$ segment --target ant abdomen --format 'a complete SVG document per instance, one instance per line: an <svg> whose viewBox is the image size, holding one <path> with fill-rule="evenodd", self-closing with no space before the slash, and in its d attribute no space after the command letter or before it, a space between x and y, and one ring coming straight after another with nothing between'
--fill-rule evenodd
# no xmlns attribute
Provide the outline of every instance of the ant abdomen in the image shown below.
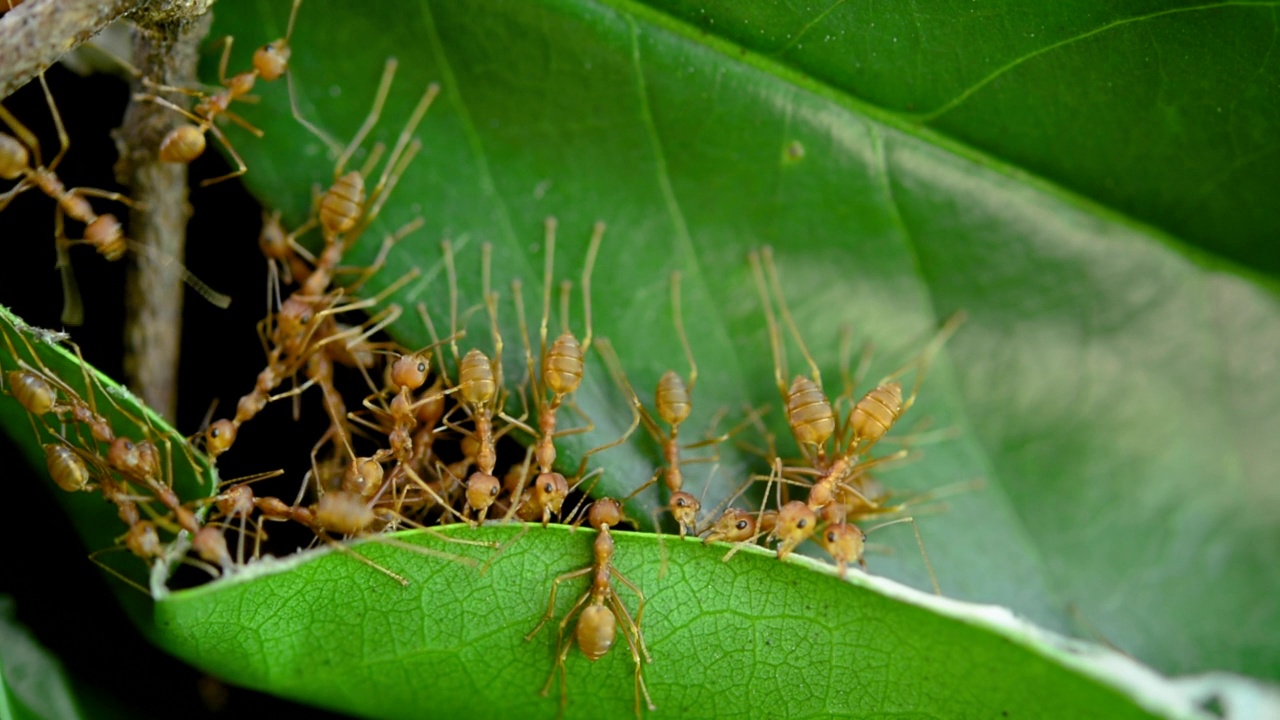
<svg viewBox="0 0 1280 720"><path fill-rule="evenodd" d="M580 386L584 373L584 358L580 342L570 333L566 332L557 337L548 349L543 366L543 382L555 395L564 395L574 392Z"/></svg>
<svg viewBox="0 0 1280 720"><path fill-rule="evenodd" d="M206 148L207 142L203 131L197 126L190 124L182 124L169 131L162 140L159 150L159 158L165 162L181 164L188 164L202 155Z"/></svg>
<svg viewBox="0 0 1280 720"><path fill-rule="evenodd" d="M15 180L22 176L30 164L30 157L29 152L25 146L15 138L5 133L0 133L0 179L9 180Z"/></svg>
<svg viewBox="0 0 1280 720"><path fill-rule="evenodd" d="M895 381L874 388L858 401L850 415L850 423L855 440L874 443L884 436L902 414L903 398L901 385Z"/></svg>
<svg viewBox="0 0 1280 720"><path fill-rule="evenodd" d="M325 493L318 500L314 509L313 522L323 530L344 535L357 535L364 531L376 521L376 515L359 494L342 491Z"/></svg>
<svg viewBox="0 0 1280 720"><path fill-rule="evenodd" d="M20 403L27 412L39 416L49 413L55 407L57 398L56 392L52 386L37 374L27 370L15 370L9 372L7 377L13 397Z"/></svg>
<svg viewBox="0 0 1280 720"><path fill-rule="evenodd" d="M121 224L115 216L110 214L105 214L96 217L86 225L83 238L84 242L92 247L108 261L117 261L123 257L127 249L127 245Z"/></svg>
<svg viewBox="0 0 1280 720"><path fill-rule="evenodd" d="M363 213L366 196L364 178L359 171L349 171L336 179L334 183L324 195L320 202L319 216L323 228L329 236L335 236L346 232L354 228Z"/></svg>
<svg viewBox="0 0 1280 720"><path fill-rule="evenodd" d="M459 394L464 402L476 406L485 405L493 399L498 390L491 360L481 351L477 349L471 349L464 357L459 366Z"/></svg>
<svg viewBox="0 0 1280 720"><path fill-rule="evenodd" d="M44 445L48 469L53 480L63 491L74 492L90 489L91 474L84 460L76 453L65 445L51 443Z"/></svg>
<svg viewBox="0 0 1280 720"><path fill-rule="evenodd" d="M684 380L674 370L668 370L661 377L657 386L655 403L659 415L665 422L674 427L686 420L691 412L692 407L690 394Z"/></svg>
<svg viewBox="0 0 1280 720"><path fill-rule="evenodd" d="M593 662L604 656L612 647L616 637L617 621L613 611L603 605L588 605L581 613L575 632L577 643L587 659Z"/></svg>
<svg viewBox="0 0 1280 720"><path fill-rule="evenodd" d="M829 401L819 386L811 379L804 376L797 376L787 392L787 410L789 423L797 442L803 445L823 446L835 430L835 414Z"/></svg>

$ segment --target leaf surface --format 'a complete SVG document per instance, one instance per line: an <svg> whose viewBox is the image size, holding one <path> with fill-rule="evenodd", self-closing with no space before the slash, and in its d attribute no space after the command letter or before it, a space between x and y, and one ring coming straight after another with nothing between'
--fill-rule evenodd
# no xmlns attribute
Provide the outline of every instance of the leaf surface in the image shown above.
<svg viewBox="0 0 1280 720"><path fill-rule="evenodd" d="M1095 712L1111 717L1202 717L1189 698L1149 670L1107 650L1050 636L1017 620L1000 608L970 606L929 596L853 571L848 583L807 558L781 564L765 553L745 550L728 563L719 562L723 547L706 548L694 541L668 541L669 574L658 577L656 536L616 532L616 568L648 592L642 625L654 661L643 668L659 716L707 718L751 716L858 717L907 713L954 717L990 716L993 709L1010 717L1074 717ZM587 585L583 577L562 583L553 620L530 642L522 640L546 611L551 577L588 564L593 532L535 528L510 546L482 578L475 569L368 541L355 550L414 580L405 588L342 553L321 549L196 589L176 593L158 603L156 623L176 653L236 683L364 716L555 717L559 692L553 684L549 699L537 695L553 665L557 624ZM573 648L567 658L567 717L625 717L633 712L633 667L622 639L595 664ZM489 550L474 552L419 535L400 535L398 539L484 560ZM519 531L511 526L470 532L455 525L453 535L508 541ZM618 589L630 613L637 613L636 597Z"/></svg>
<svg viewBox="0 0 1280 720"><path fill-rule="evenodd" d="M0 424L20 448L32 467L41 469L37 476L55 494L80 538L101 564L137 584L163 593L168 566L162 563L151 573L143 562L125 552L121 539L128 527L118 518L116 506L105 501L97 488L102 473L109 472L107 459L109 444L94 441L88 428L71 420L69 412L56 411L39 418L31 416L12 394L12 372L33 371L58 385L58 404L69 404L68 389L83 402L92 402L94 410L110 423L114 436L156 442L162 454L164 478L184 502L193 502L213 494L217 476L203 456L188 449L184 438L119 384L89 366L62 343L64 336L54 331L31 327L0 305L0 330L5 340L0 346L0 368L5 374L4 395L0 397ZM63 444L76 450L93 475L93 491L69 493L58 489L49 476L44 448L45 444ZM117 582L123 604L134 619L145 621L152 605L146 595ZM153 499L149 503L156 514L165 515L165 508ZM130 497L145 498L152 495L136 487ZM161 539L167 542L174 536L161 530ZM144 506L142 518L150 517ZM174 545L175 556L181 556Z"/></svg>
<svg viewBox="0 0 1280 720"><path fill-rule="evenodd" d="M531 312L539 312L542 218L559 218L558 277L578 277L593 221L610 224L594 277L595 332L610 337L644 400L664 370L686 371L668 300L670 271L684 272L685 320L701 372L685 437L703 436L719 410L740 419L744 406L773 405L768 426L785 437L763 319L746 259L748 250L772 244L789 303L834 395L839 392L838 337L846 324L878 348L867 378L880 378L919 351L941 320L962 309L970 318L934 364L906 426L949 430L953 438L921 446L921 460L881 477L902 496L981 477L986 489L950 498L943 513L922 508L921 531L947 595L1008 606L1048 627L1101 637L1165 671L1228 670L1280 677L1277 604L1280 494L1273 480L1280 426L1280 305L1274 283L1187 249L1185 241L1138 222L1166 206L1148 199L1120 202L1017 150L1047 131L1030 115L1010 115L999 149L944 122L921 123L878 95L856 93L806 64L759 54L734 33L703 29L673 13L622 1L557 0L536 4L425 2L365 6L316 1L303 6L295 33L293 69L302 113L339 139L351 138L369 106L384 58L400 58L395 87L372 139L391 144L427 83L438 80L444 91L417 133L426 146L349 260L369 263L383 233L421 214L427 227L397 244L370 289L383 288L416 267L424 274L390 297L407 312L390 331L407 346L431 342L413 307L422 301L439 328L449 328L449 291L438 241L450 237L457 251L459 311L479 305L481 245L491 243L509 380L523 369L508 282L520 277ZM332 157L290 118L280 84L262 89L263 103L244 112L268 133L263 142L230 132L250 167L246 180L260 197L298 224L306 217L310 186L333 178ZM566 444L569 468L585 449L616 438L631 418L595 355L578 402L598 430ZM606 471L599 492L624 496L652 474L658 445L640 440L594 458ZM763 465L727 443L713 475L709 464L690 472L687 486L713 506ZM284 33L284 9L274 2L221 5L220 31L261 41ZM900 527L872 535L893 554L871 556L872 571L925 587L926 573L909 529ZM1243 199L1225 211L1239 222L1224 234L1254 248L1259 204L1248 202L1271 170L1230 174ZM474 312L460 347L493 351L484 312ZM1116 152L1070 153L1093 177L1107 174ZM919 53L892 70L900 80L933 67ZM953 117L980 105L988 88L1003 91L1003 77L974 92ZM977 81L962 78L928 96L942 102ZM649 490L629 506L642 519L660 500ZM1173 187L1182 181L1168 163L1152 175ZM1251 40L1240 51L1270 73ZM581 302L575 297L571 324L581 334ZM1002 50L1019 58L1046 44ZM1078 18L1063 38L1093 26ZM804 367L792 343L790 370ZM1071 87L1054 101L1070 106ZM750 430L740 439L763 445Z"/></svg>

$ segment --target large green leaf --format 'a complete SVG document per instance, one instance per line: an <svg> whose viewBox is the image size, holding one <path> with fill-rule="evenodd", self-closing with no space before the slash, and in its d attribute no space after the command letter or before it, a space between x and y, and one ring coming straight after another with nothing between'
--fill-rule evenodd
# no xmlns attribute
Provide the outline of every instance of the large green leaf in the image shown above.
<svg viewBox="0 0 1280 720"><path fill-rule="evenodd" d="M899 116L904 121L935 129L1212 251L1275 274L1280 268L1280 257L1271 248L1280 226L1280 208L1271 199L1280 179L1276 134L1280 119L1280 58L1274 51L1280 32L1280 10L1275 2L1199 2L1074 0L1051 5L1025 0L964 5L945 3L886 4L873 2L777 3L766 0L705 4L671 0L651 0L645 3Z"/></svg>
<svg viewBox="0 0 1280 720"><path fill-rule="evenodd" d="M659 717L779 717L880 716L903 713L952 717L1202 717L1198 689L1178 687L1112 651L1047 635L999 608L965 605L855 573L846 584L808 558L782 564L762 552L745 551L729 563L718 562L721 551L691 541L670 543L670 573L659 576L655 536L619 533L616 566L647 591L643 630L654 660L643 668ZM325 549L262 566L237 578L174 594L157 604L156 622L173 651L230 680L308 702L373 717L554 717L558 687L545 699L537 696L551 669L556 640L554 621L529 643L521 639L545 612L551 576L589 563L592 531L533 530L511 546L482 579L474 569L367 542L356 551L415 579L404 588L344 555ZM627 717L634 705L632 660L620 639L617 648L593 664L574 649L566 663L568 717ZM582 578L562 585L554 617L563 617L587 583ZM516 528L487 528L466 537L510 541ZM1248 697L1265 697L1238 691L1221 700L1233 717ZM457 546L403 533L399 539L459 553ZM620 590L631 612L636 612L636 598ZM484 560L486 551L467 553Z"/></svg>
<svg viewBox="0 0 1280 720"><path fill-rule="evenodd" d="M1277 606L1280 494L1275 489L1280 313L1274 286L1183 250L1173 238L1015 167L670 15L631 3L566 0L536 3L403 3L367 7L314 1L303 6L294 40L294 73L303 112L337 137L350 137L366 111L385 56L401 59L394 92L375 137L390 142L427 82L440 81L444 92L418 133L428 148L405 176L383 216L389 229L421 212L428 227L401 243L377 282L384 286L413 265L435 273L435 280L394 297L404 306L426 300L438 323L447 304L437 241L447 235L458 245L463 307L479 302L479 241L494 242L497 286L518 275L537 289L541 218L560 217L562 268L578 271L592 220L611 225L596 271L596 332L611 336L636 387L649 389L665 368L684 369L666 298L670 270L686 271L686 320L703 373L690 434L701 433L716 410L776 401L768 345L745 257L750 248L772 243L801 330L832 378L839 327L848 323L883 349L872 378L914 352L942 317L963 309L970 319L934 367L913 414L960 436L925 449L923 460L884 479L904 492L982 477L987 490L952 500L949 511L923 519L921 529L948 595L1007 605L1047 626L1096 633L1168 672L1219 668L1280 677ZM246 180L267 204L304 218L311 184L332 177L323 147L289 119L283 87L266 87L262 106L244 111L268 131L264 142L233 134L251 169ZM283 32L285 10L276 3L221 4L220 31L263 40ZM614 438L629 419L607 376L596 367L579 397L601 429L586 445ZM649 476L656 448L641 444L601 455L607 493L623 494ZM874 571L924 586L923 567L908 530L880 534L897 552L871 560ZM727 449L707 504L731 492L752 465ZM428 336L411 312L392 331L407 344L425 343ZM508 294L502 299L507 348L517 345ZM379 244L371 234L352 256L366 262ZM467 342L489 349L478 314ZM923 58L884 68L906 79ZM647 493L633 509L638 516L659 501Z"/></svg>

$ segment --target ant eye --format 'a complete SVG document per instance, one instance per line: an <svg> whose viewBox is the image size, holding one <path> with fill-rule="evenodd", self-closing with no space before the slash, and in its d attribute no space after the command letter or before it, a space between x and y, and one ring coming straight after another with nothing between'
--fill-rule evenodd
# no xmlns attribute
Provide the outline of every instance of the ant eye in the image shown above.
<svg viewBox="0 0 1280 720"><path fill-rule="evenodd" d="M735 527L739 530L745 530L748 524L746 520L739 520Z"/></svg>
<svg viewBox="0 0 1280 720"><path fill-rule="evenodd" d="M797 528L802 529L806 527L808 523L807 519L801 519L796 523Z"/></svg>
<svg viewBox="0 0 1280 720"><path fill-rule="evenodd" d="M427 370L427 368L425 364L420 362L417 366L417 371L421 373L425 373Z"/></svg>
<svg viewBox="0 0 1280 720"><path fill-rule="evenodd" d="M544 487L544 492L549 493L554 492L554 487L553 483L548 482Z"/></svg>
<svg viewBox="0 0 1280 720"><path fill-rule="evenodd" d="M836 535L834 531L829 531L827 535L827 538L829 542L835 542L836 538Z"/></svg>
<svg viewBox="0 0 1280 720"><path fill-rule="evenodd" d="M495 496L498 494L499 488L496 486L492 486L489 493L491 496Z"/></svg>
<svg viewBox="0 0 1280 720"><path fill-rule="evenodd" d="M209 432L211 438L216 438L220 436L220 430L217 428L212 428Z"/></svg>
<svg viewBox="0 0 1280 720"><path fill-rule="evenodd" d="M309 323L311 319L311 314L308 312L301 315L299 319L300 323L305 325Z"/></svg>

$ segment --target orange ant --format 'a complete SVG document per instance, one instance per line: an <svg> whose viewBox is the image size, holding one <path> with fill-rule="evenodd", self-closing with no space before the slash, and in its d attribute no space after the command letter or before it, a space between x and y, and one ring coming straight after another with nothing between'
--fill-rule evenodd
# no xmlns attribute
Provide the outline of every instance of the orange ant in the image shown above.
<svg viewBox="0 0 1280 720"><path fill-rule="evenodd" d="M600 342L601 351L618 387L627 394L634 409L640 416L645 428L662 449L664 464L656 470L650 479L635 490L624 501L633 497L662 479L670 494L666 508L676 520L682 539L688 531L696 534L697 515L701 508L701 500L683 489L683 474L681 468L681 446L678 439L679 426L690 416L692 408L691 395L696 384L698 371L684 326L681 308L681 274L677 271L671 275L671 300L675 327L690 368L688 384L673 370L666 371L659 380L655 396L657 414L671 429L666 433L641 402L622 369L616 354L607 339ZM732 435L733 431L724 436L685 446L692 448L702 447L720 442Z"/></svg>
<svg viewBox="0 0 1280 720"><path fill-rule="evenodd" d="M766 316L775 368L775 381L786 406L788 422L794 437L810 467L785 467L777 474L780 481L789 475L808 475L814 477L804 513L791 503L780 508L778 532L784 538L779 550L780 558L813 532L816 513L834 502L840 493L850 494L872 509L878 505L861 493L857 480L872 464L886 462L903 456L905 452L870 461L862 459L914 402L928 365L934 355L963 319L963 314L957 314L947 321L920 357L894 372L854 405L847 420L842 422L823 392L820 372L802 337L785 301L769 247L752 253L749 257ZM789 388L785 383L786 357L769 295L771 290L776 298L781 316L810 367L811 377L797 376ZM911 394L904 399L900 384L892 379L918 364L919 368ZM827 441L835 437L833 450L828 454Z"/></svg>
<svg viewBox="0 0 1280 720"><path fill-rule="evenodd" d="M311 507L296 505L291 506L274 497L263 497L250 499L266 520L291 520L311 529L322 540L332 547L383 573L403 586L408 586L409 580L362 555L332 537L330 533L351 537L371 536L388 523L404 523L431 535L454 543L492 547L492 543L453 538L411 521L390 509L378 507L379 495L367 498L360 493L344 489L322 493ZM431 557L448 560L475 567L479 564L473 559L385 537L378 537L376 541ZM246 502L244 496L252 492L246 488L242 493L241 502Z"/></svg>
<svg viewBox="0 0 1280 720"><path fill-rule="evenodd" d="M524 350L529 382L539 421L533 453L539 471L531 487L522 493L525 477L521 477L513 491L513 509L524 521L540 520L545 528L553 515L558 514L570 489L567 479L553 468L557 455L555 440L566 436L591 432L595 425L587 418L588 426L557 430L557 412L568 396L574 393L581 384L585 369L584 359L594 339L591 311L591 279L596 258L606 227L602 221L594 225L581 279L586 329L586 334L581 344L569 328L568 306L570 284L562 285L561 319L562 333L548 346L548 325L550 312L557 222L554 217L545 220L545 248L542 318L539 327L539 372L535 366L523 300L521 282L513 281L513 293ZM590 455L615 446L626 440L625 436L617 441L592 449L584 454L576 475L580 478Z"/></svg>
<svg viewBox="0 0 1280 720"><path fill-rule="evenodd" d="M83 306L67 252L68 247L78 244L88 244L109 261L119 260L129 248L142 252L152 252L149 248L132 242L125 236L120 221L112 214L98 215L86 198L97 197L120 202L132 208L140 207L125 195L92 188L67 188L55 172L70 148L70 140L45 79L42 73L39 79L58 134L59 152L47 166L42 161L40 144L34 134L4 107L0 105L0 117L15 135L0 133L0 179L18 181L16 185L0 195L0 212L21 192L35 188L56 201L55 228L56 264L62 275L64 298L62 321L69 326L83 323ZM224 309L231 302L227 296L214 292L183 268L182 279L213 304ZM65 237L64 215L85 225L83 238L75 241Z"/></svg>
<svg viewBox="0 0 1280 720"><path fill-rule="evenodd" d="M267 305L269 310L278 307L282 304L281 283L292 284L295 277L300 280L310 275L310 269L302 262L304 257L314 262L314 257L297 242L298 238L317 225L318 219L313 215L308 221L291 232L286 232L282 224L280 212L268 213L264 209L262 227L259 238L259 246L268 263Z"/></svg>
<svg viewBox="0 0 1280 720"><path fill-rule="evenodd" d="M474 347L459 359L456 339L461 334L458 330L458 301L457 276L452 245L448 240L441 243L450 290L450 347L458 368L458 380L450 390L456 391L460 406L466 411L473 423L473 430L460 427L445 415L442 419L444 426L475 442L474 462L476 469L465 481L466 513L475 513L475 523L482 523L501 490L501 483L493 473L497 460L496 441L513 427L519 427L533 436L536 432L520 421L507 415L504 410L507 397L502 374L503 341L498 321L498 294L491 289L491 244L482 245L482 289L483 301L489 317L494 353L492 358ZM509 425L499 430L494 429L494 417L503 418Z"/></svg>
<svg viewBox="0 0 1280 720"><path fill-rule="evenodd" d="M363 179L382 156L381 146L376 146L363 170L343 173L344 166L377 122L389 91L397 64L394 59L388 59L371 110L349 145L344 149L335 168L335 184L321 197L319 217L326 245L303 285L281 304L280 309L261 332L269 342L268 365L259 375L253 391L240 399L235 418L215 421L205 433L206 449L214 458L232 447L240 425L255 416L273 398L271 391L302 368L308 357L327 344L346 339L349 347L354 341L337 329L333 315L373 306L414 276L414 271L372 299L338 304L350 288L327 291L344 253L359 234L373 221L422 143L411 136L440 90L436 84L429 85L404 127L376 185L366 198ZM363 274L355 288L373 276L396 241L422 224L418 218L387 238L373 264ZM324 373L318 372L310 378L319 382ZM390 314L399 315L396 307Z"/></svg>
<svg viewBox="0 0 1280 720"><path fill-rule="evenodd" d="M620 503L610 498L602 498L591 503L586 519L598 533L593 545L593 561L590 566L557 576L554 580L546 613L525 639L530 642L554 615L557 591L562 582L590 574L592 579L589 589L582 594L558 626L557 653L556 662L541 692L545 697L559 670L561 681L560 713L564 712L567 702L566 671L565 662L573 641L566 641L565 630L575 614L581 613L574 631L574 638L584 655L593 662L604 656L611 648L620 629L629 647L635 667L635 709L637 718L642 717L641 702L642 695L650 711L656 710L643 679L641 654L647 662L652 662L640 627L645 604L644 593L614 566L615 544L609 530L623 520ZM635 593L639 600L634 620L611 583L614 577Z"/></svg>
<svg viewBox="0 0 1280 720"><path fill-rule="evenodd" d="M223 89L211 95L203 91L154 83L144 78L144 83L156 91L180 93L198 98L196 106L191 112L167 99L151 93L134 94L134 101L155 103L174 111L195 123L178 125L168 132L162 140L159 149L159 159L169 163L188 164L203 154L206 147L206 133L212 133L232 157L237 167L234 172L201 181L202 187L240 176L247 172L247 167L227 138L214 123L218 116L225 117L260 138L264 133L229 109L234 100L243 100L251 93L258 77L268 82L276 80L287 73L291 52L290 41L301 0L294 0L285 37L258 47L253 56L253 69L228 77L227 68L233 43L231 35L226 38L219 66L219 81Z"/></svg>

